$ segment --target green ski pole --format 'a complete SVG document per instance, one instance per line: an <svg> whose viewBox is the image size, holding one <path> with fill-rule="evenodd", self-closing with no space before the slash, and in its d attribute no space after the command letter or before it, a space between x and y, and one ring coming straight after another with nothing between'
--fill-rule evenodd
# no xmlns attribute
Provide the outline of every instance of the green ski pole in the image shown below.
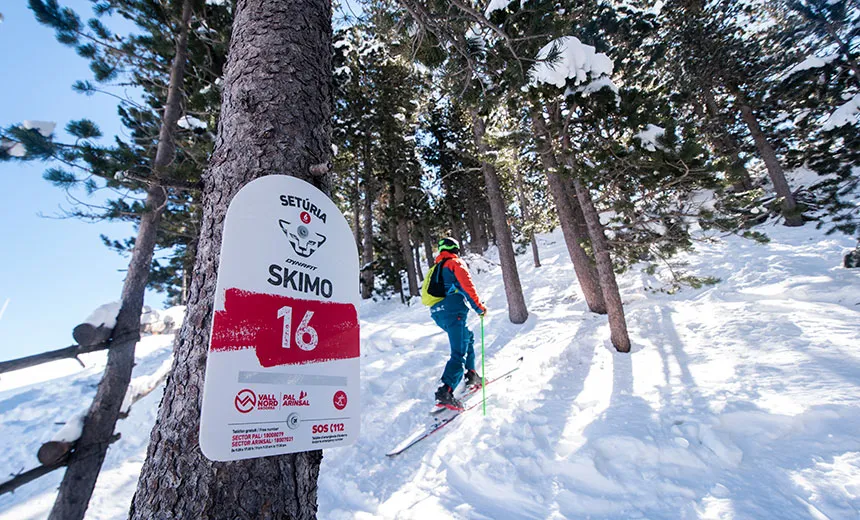
<svg viewBox="0 0 860 520"><path fill-rule="evenodd" d="M481 318L481 349L482 371L481 377L482 379L482 385L483 407L483 415L486 416L486 393L485 366L484 357L485 359L484 350L484 317L482 313Z"/></svg>

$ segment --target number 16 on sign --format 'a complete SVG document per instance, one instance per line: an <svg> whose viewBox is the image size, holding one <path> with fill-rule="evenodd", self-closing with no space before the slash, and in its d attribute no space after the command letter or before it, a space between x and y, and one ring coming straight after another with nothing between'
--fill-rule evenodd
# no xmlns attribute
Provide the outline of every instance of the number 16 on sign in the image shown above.
<svg viewBox="0 0 860 520"><path fill-rule="evenodd" d="M298 347L305 351L311 351L315 349L319 340L317 332L309 323L314 314L314 311L307 310L295 333L295 342ZM287 349L291 348L292 328L292 320L293 308L289 306L283 306L278 311L278 318L283 318L282 348ZM309 337L308 341L304 341L306 336Z"/></svg>

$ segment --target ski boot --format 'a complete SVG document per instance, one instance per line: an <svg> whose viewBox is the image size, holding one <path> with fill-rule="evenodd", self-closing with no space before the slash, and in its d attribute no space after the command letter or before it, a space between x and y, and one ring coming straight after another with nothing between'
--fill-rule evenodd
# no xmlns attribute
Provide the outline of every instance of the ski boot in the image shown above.
<svg viewBox="0 0 860 520"><path fill-rule="evenodd" d="M467 389L476 389L481 388L482 384L482 379L480 375L474 370L470 370L466 372L464 379L464 383Z"/></svg>
<svg viewBox="0 0 860 520"><path fill-rule="evenodd" d="M461 411L464 409L462 403L454 397L452 389L447 385L444 384L438 388L435 394L436 404L437 407L442 407L457 411Z"/></svg>

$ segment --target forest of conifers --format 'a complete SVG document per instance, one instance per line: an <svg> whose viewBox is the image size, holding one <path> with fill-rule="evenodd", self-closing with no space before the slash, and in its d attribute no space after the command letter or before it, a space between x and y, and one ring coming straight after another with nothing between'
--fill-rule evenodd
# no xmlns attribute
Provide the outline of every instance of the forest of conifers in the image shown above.
<svg viewBox="0 0 860 520"><path fill-rule="evenodd" d="M623 353L631 347L615 274L634 267L659 276L665 292L719 282L703 273L689 274L675 258L713 231L767 242L760 223L825 227L828 232L858 234L858 213L853 199L860 175L860 66L860 8L854 0L645 0L490 0L374 0L333 6L322 0L93 0L91 13L77 13L54 0L28 0L35 17L91 66L92 75L72 85L82 95L115 97L125 135L103 137L98 122L84 118L64 124L64 134L55 134L53 122L5 121L0 134L0 160L46 161L45 178L71 196L68 217L133 222L138 234L132 238L103 237L106 246L131 257L119 313L112 335L108 366L81 437L69 465L52 518L82 517L131 375L145 287L164 291L170 304L189 304L174 363L131 516L151 519L154 511L200 511L200 504L230 505L235 488L263 500L277 484L292 486L296 500L279 495L275 509L315 511L315 492L296 492L320 471L317 451L288 457L281 467L258 461L242 462L245 473L209 471L194 442L222 223L229 198L254 176L281 173L303 178L333 197L351 223L362 266L357 286L363 298L396 298L411 304L440 237L452 236L474 255L497 247L510 322L523 323L529 317L514 255L530 252L537 267L541 253L534 233L560 228L588 309L608 316L612 344ZM159 480L194 466L197 478L181 480L185 495L158 487ZM846 265L859 263L857 251L846 257Z"/></svg>
<svg viewBox="0 0 860 520"><path fill-rule="evenodd" d="M414 297L437 238L450 235L475 254L497 245L512 322L521 323L528 317L513 258L528 248L540 262L533 234L560 226L590 310L609 315L616 347L629 348L614 273L638 262L669 273L667 288L713 282L672 268L672 255L691 246L699 229L712 229L767 240L754 226L772 217L788 226L817 225L824 214L832 218L834 230L855 234L857 214L843 199L857 184L860 71L857 58L860 13L854 3L823 0L737 1L673 0L666 2L609 1L447 2L402 1L335 5L332 66L332 160L327 166L332 193L353 227L362 262L361 297ZM233 20L231 2L112 0L94 2L92 20L51 0L30 0L35 17L90 63L94 75L73 85L84 95L114 95L129 138L102 139L97 122L83 119L65 125L73 141L61 141L31 125L10 125L3 133L2 159L50 161L44 178L64 189L107 194L69 209L70 217L140 221L146 193L164 200L154 241L162 256L153 265L148 286L166 292L170 303L185 302L199 231L201 193L219 119L222 80ZM821 181L799 189L790 182L794 171L817 174ZM126 254L137 240L102 237L107 246ZM111 24L121 19L132 30L113 32Z"/></svg>

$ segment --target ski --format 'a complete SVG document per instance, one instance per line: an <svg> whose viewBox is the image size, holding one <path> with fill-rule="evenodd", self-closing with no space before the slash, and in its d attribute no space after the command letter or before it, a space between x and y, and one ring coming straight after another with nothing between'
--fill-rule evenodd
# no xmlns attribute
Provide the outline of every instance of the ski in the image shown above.
<svg viewBox="0 0 860 520"><path fill-rule="evenodd" d="M461 415L476 408L482 404L483 400L475 400L475 402L466 405L462 411L457 411L446 408L439 408L433 412L431 422L426 425L423 429L418 430L404 440L396 447L385 455L389 457L393 457L402 453L416 444L437 432L455 420ZM487 385L508 377L514 372L520 368L520 364L523 358L519 358L515 367L501 375L486 382ZM467 389L463 396L465 399L471 397L481 389L479 386L477 389Z"/></svg>
<svg viewBox="0 0 860 520"><path fill-rule="evenodd" d="M481 390L482 386L478 386L474 387L465 387L455 392L455 397L463 402L468 399L473 395ZM520 357L517 361L515 367L493 379L488 379L485 384L487 385L507 377L520 368L520 365L524 357ZM443 406L436 404L430 412L431 415L435 415L444 410L455 411Z"/></svg>

